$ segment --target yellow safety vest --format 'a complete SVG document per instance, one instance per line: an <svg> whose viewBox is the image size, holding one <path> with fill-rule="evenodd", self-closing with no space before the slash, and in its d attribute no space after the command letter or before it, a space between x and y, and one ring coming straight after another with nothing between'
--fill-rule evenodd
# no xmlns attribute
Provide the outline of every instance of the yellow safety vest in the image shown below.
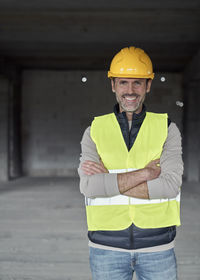
<svg viewBox="0 0 200 280"><path fill-rule="evenodd" d="M157 114L147 112L136 139L132 148L128 151L118 122L114 113L95 118L91 126L91 137L95 143L99 156L110 173L122 173L143 168L152 160L160 158L168 132L167 114ZM106 230L123 230L127 228L133 223L138 227L143 228L157 228L166 227L174 225L180 225L180 194L172 199L141 199L120 195L109 197L86 198L86 206L88 229L89 231Z"/></svg>

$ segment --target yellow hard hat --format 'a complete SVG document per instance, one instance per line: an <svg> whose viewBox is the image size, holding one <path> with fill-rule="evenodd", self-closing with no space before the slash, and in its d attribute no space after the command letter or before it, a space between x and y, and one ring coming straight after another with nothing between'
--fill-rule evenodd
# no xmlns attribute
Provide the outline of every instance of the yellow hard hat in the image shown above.
<svg viewBox="0 0 200 280"><path fill-rule="evenodd" d="M121 51L116 54L112 60L110 67L110 71L108 71L108 77L110 78L114 77L135 78L142 78L153 79L154 77L153 69L151 60L147 54L141 49L139 48L135 48L134 46L130 46L130 47L123 48Z"/></svg>

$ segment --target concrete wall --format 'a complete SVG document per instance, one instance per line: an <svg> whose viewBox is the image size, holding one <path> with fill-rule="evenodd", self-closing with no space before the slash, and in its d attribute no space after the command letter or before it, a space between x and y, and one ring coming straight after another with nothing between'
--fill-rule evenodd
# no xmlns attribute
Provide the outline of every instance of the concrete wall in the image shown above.
<svg viewBox="0 0 200 280"><path fill-rule="evenodd" d="M80 151L80 141L84 130L90 123L94 115L109 112L112 108L112 104L114 100L112 93L108 93L109 89L109 85L104 72L84 72L29 71L25 71L23 77L22 119L22 132L23 166L24 174L30 176L51 175L49 176L62 175L72 175L76 174ZM82 79L83 75L87 77L87 82L83 84Z"/></svg>
<svg viewBox="0 0 200 280"><path fill-rule="evenodd" d="M110 83L106 76L106 72L102 71L32 71L28 70L23 72L22 109L22 146L23 174L30 176L58 176L75 175L79 160L80 148L80 143L84 130L90 123L94 116L104 114L112 111L115 101L115 97L110 88ZM182 100L181 79L181 75L177 74L169 74L161 75L160 73L154 81L152 92L147 99L148 109L152 111L161 112L169 112L169 117L176 122L182 130L182 109L176 106L176 100ZM164 83L160 81L161 76L165 76L166 80ZM82 82L83 77L87 78L86 83Z"/></svg>
<svg viewBox="0 0 200 280"><path fill-rule="evenodd" d="M185 152L184 156L185 168L185 174L187 181L200 182L200 151L199 147L200 131L200 116L199 112L200 104L200 94L199 96L200 88L200 49L199 51L190 62L186 68L184 74L184 97L186 105L186 113L184 116L184 136L185 134L184 140Z"/></svg>
<svg viewBox="0 0 200 280"><path fill-rule="evenodd" d="M184 110L184 105L183 107L177 106L181 103L183 104L182 76L181 74L158 73L153 81L151 91L145 102L147 106L149 111L160 113L167 113L172 122L176 123L182 134L183 126L182 122Z"/></svg>

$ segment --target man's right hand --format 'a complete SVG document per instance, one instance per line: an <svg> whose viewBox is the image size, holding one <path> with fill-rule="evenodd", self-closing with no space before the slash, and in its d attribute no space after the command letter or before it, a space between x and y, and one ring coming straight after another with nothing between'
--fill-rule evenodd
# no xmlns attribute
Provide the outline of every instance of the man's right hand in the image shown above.
<svg viewBox="0 0 200 280"><path fill-rule="evenodd" d="M99 163L92 161L86 160L86 161L82 163L81 167L85 175L93 175L103 173L109 173L107 169L105 167L102 161Z"/></svg>
<svg viewBox="0 0 200 280"><path fill-rule="evenodd" d="M147 172L147 181L150 180L152 180L158 178L161 172L161 168L159 164L160 164L160 160L158 159L151 161L145 168Z"/></svg>

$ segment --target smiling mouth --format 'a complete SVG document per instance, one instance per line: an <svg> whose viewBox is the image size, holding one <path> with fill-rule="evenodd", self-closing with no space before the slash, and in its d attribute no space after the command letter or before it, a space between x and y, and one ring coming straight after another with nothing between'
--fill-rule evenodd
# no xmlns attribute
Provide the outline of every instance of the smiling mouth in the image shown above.
<svg viewBox="0 0 200 280"><path fill-rule="evenodd" d="M123 98L128 102L133 102L137 100L138 96L139 95L134 94L136 95L129 95L125 94L124 96L123 94Z"/></svg>
<svg viewBox="0 0 200 280"><path fill-rule="evenodd" d="M126 97L124 98L128 101L134 101L138 98L136 97Z"/></svg>

